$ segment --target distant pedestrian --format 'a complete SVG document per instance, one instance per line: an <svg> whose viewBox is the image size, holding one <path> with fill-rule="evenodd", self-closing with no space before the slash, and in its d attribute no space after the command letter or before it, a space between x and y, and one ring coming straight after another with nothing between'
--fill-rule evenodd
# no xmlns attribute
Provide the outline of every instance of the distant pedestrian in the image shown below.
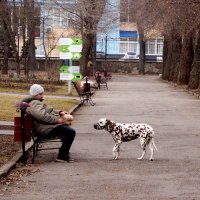
<svg viewBox="0 0 200 200"><path fill-rule="evenodd" d="M88 76L93 75L93 64L90 58L87 63L87 70L86 68L87 73L86 73Z"/></svg>

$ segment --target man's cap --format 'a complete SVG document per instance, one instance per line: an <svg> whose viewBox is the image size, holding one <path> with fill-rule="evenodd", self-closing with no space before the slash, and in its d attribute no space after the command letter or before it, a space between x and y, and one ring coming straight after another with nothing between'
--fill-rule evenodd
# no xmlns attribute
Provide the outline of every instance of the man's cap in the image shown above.
<svg viewBox="0 0 200 200"><path fill-rule="evenodd" d="M37 84L33 84L30 88L30 95L35 96L39 94L44 92L44 89L41 85Z"/></svg>

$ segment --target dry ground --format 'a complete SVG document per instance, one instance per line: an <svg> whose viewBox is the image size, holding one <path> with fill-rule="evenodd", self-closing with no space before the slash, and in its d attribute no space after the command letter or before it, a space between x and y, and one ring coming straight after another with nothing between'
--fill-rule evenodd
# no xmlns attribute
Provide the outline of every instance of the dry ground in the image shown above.
<svg viewBox="0 0 200 200"><path fill-rule="evenodd" d="M15 143L12 135L0 135L0 144L1 142L0 149L0 167L8 162L16 153L20 148L22 146L18 143Z"/></svg>

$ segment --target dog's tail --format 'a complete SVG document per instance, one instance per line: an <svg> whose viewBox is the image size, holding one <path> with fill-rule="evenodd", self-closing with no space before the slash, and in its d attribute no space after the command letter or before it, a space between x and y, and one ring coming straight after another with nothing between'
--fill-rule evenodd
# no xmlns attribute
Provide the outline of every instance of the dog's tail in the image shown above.
<svg viewBox="0 0 200 200"><path fill-rule="evenodd" d="M152 138L152 143L155 150L158 151L158 149L155 144L154 138Z"/></svg>

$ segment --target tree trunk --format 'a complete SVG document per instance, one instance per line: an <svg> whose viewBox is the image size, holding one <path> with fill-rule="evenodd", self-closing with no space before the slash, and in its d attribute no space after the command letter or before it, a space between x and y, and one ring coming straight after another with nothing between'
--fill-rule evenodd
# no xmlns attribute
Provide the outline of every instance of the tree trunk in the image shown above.
<svg viewBox="0 0 200 200"><path fill-rule="evenodd" d="M145 47L144 36L143 32L144 31L140 32L139 37L140 50L139 63L139 74L143 74L144 76L145 72L145 61L144 63L145 59Z"/></svg>
<svg viewBox="0 0 200 200"><path fill-rule="evenodd" d="M8 74L8 64L9 50L9 45L8 38L7 34L5 35L4 46L3 61L2 74Z"/></svg>
<svg viewBox="0 0 200 200"><path fill-rule="evenodd" d="M165 35L163 52L163 62L162 77L164 80L168 80L169 79L169 75L171 70L171 66L172 50L172 43L171 34L167 35Z"/></svg>
<svg viewBox="0 0 200 200"><path fill-rule="evenodd" d="M93 60L93 47L95 44L96 39L96 35L91 33L83 33L82 37L84 42L83 44L82 55L83 53L82 57L80 61L81 66L81 70L83 74L83 76L90 76L92 73L91 68L90 70L87 66L87 64L89 60Z"/></svg>
<svg viewBox="0 0 200 200"><path fill-rule="evenodd" d="M28 63L25 69L25 73L28 79L29 79L29 72L34 70L36 65L35 56L35 28L34 11L34 0L29 1L31 2L26 2L27 10L30 12L27 12L27 18L28 24L27 26L28 30L27 30L30 42L29 50L28 55Z"/></svg>
<svg viewBox="0 0 200 200"><path fill-rule="evenodd" d="M177 82L178 73L180 65L181 48L182 47L181 38L180 34L174 29L172 31L172 44L171 57L172 55L171 60L171 68L169 76L169 81Z"/></svg>
<svg viewBox="0 0 200 200"><path fill-rule="evenodd" d="M193 53L192 38L192 34L191 32L187 34L185 34L183 35L182 42L182 47L181 56L180 67L179 69L177 83L180 85L184 85L189 83L190 72L193 58Z"/></svg>
<svg viewBox="0 0 200 200"><path fill-rule="evenodd" d="M191 68L190 76L189 81L188 87L192 89L195 89L199 88L199 84L200 82L199 77L200 79L200 73L199 75L200 71L200 30L196 30L193 38L193 43L194 57Z"/></svg>
<svg viewBox="0 0 200 200"><path fill-rule="evenodd" d="M162 73L162 79L165 79L163 80L167 79L166 76L167 72L166 68L167 70L167 64L166 66L167 61L168 49L168 45L169 45L167 40L167 36L164 37L163 52L163 58Z"/></svg>

